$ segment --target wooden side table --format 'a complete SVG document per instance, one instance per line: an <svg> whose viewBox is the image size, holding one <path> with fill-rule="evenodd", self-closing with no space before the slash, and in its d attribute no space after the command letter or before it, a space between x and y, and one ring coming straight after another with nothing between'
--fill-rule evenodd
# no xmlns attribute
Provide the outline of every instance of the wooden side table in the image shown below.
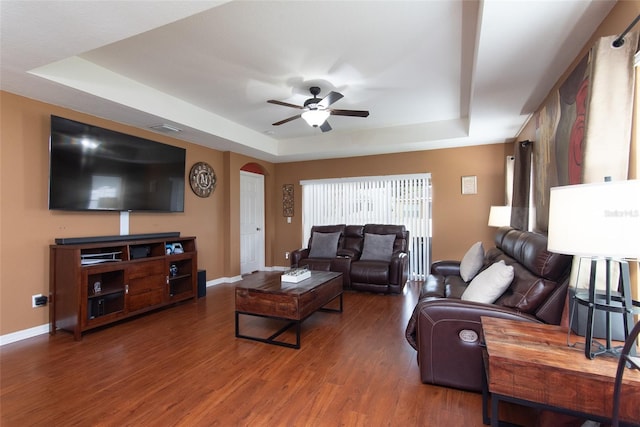
<svg viewBox="0 0 640 427"><path fill-rule="evenodd" d="M481 317L485 347L484 353L486 376L483 404L483 416L486 424L486 395L491 394L491 426L499 426L498 409L501 400L578 416L600 422L610 422L613 410L613 395L618 359L610 356L593 359L587 359L582 348L568 347L567 331L559 326L486 317ZM640 370L627 370L622 382L620 406L620 420L640 427Z"/></svg>

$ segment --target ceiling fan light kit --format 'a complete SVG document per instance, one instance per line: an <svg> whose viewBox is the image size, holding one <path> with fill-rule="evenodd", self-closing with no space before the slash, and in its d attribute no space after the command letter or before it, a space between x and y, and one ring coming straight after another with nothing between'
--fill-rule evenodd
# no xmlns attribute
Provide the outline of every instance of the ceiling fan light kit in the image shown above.
<svg viewBox="0 0 640 427"><path fill-rule="evenodd" d="M302 113L277 122L271 125L278 126L301 117L304 119L307 124L313 127L319 127L324 132L329 132L332 128L326 120L331 115L335 115L357 117L368 117L369 112L364 110L346 110L330 109L329 106L343 97L343 95L337 92L331 92L322 99L317 97L320 92L320 88L314 86L309 89L313 97L306 100L303 106L300 106L281 101L273 100L268 100L269 103L303 110Z"/></svg>
<svg viewBox="0 0 640 427"><path fill-rule="evenodd" d="M329 116L330 112L326 110L314 109L316 110L310 110L303 112L301 116L305 120L307 124L313 127L318 127L324 123Z"/></svg>

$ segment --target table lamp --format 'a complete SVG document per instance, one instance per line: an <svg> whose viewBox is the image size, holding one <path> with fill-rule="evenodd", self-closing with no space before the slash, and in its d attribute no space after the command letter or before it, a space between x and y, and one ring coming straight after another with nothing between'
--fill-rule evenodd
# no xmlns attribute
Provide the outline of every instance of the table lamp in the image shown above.
<svg viewBox="0 0 640 427"><path fill-rule="evenodd" d="M491 206L489 215L488 226L493 227L498 227L509 226L511 222L511 206Z"/></svg>
<svg viewBox="0 0 640 427"><path fill-rule="evenodd" d="M585 340L585 356L590 359L601 353L616 353L611 344L610 312L622 313L626 339L633 323L634 306L639 306L631 298L629 267L627 260L638 260L640 256L640 180L629 180L564 186L551 188L550 195L548 235L548 251L589 258L591 262L588 292L576 292L575 299L577 303L588 306L588 310ZM613 262L620 263L620 278L616 288L612 289L609 271L607 271L604 294L596 291L596 267L599 260L605 260L608 270ZM595 310L605 310L607 320L606 345L593 342L593 319Z"/></svg>

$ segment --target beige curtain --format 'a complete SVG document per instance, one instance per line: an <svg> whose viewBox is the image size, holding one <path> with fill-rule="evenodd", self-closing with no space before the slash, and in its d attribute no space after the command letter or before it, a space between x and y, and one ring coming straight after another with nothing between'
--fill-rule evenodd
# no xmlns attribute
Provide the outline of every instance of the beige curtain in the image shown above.
<svg viewBox="0 0 640 427"><path fill-rule="evenodd" d="M638 46L638 32L628 34L625 38L625 43L619 48L613 47L613 42L618 36L605 37L600 39L591 50L589 95L584 140L584 162L582 183L599 182L608 176L613 180L626 180L628 176L633 107L633 91L635 81L633 60Z"/></svg>

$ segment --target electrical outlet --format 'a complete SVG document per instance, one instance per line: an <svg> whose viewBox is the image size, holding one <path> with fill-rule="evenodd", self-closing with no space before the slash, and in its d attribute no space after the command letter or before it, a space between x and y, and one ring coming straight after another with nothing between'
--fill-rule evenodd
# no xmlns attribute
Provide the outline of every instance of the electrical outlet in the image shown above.
<svg viewBox="0 0 640 427"><path fill-rule="evenodd" d="M47 297L42 295L43 294L35 294L37 295L32 295L32 308L41 307L46 306L48 298Z"/></svg>
<svg viewBox="0 0 640 427"><path fill-rule="evenodd" d="M285 259L286 259L288 260L290 256L290 252L285 252Z"/></svg>

